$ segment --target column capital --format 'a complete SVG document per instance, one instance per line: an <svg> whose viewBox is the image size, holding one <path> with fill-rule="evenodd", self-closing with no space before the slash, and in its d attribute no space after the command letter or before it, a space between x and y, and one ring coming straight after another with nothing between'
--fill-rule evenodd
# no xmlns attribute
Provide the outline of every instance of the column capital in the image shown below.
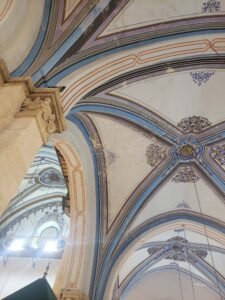
<svg viewBox="0 0 225 300"><path fill-rule="evenodd" d="M59 91L57 88L35 88L30 77L21 77L11 78L6 65L3 60L0 60L0 149L1 147L0 156L1 174L5 175L0 177L0 215L6 208L9 202L16 194L18 186L24 177L34 158L37 152L40 148L47 140L50 134L57 132L60 133L66 128L65 118L63 113Z"/></svg>
<svg viewBox="0 0 225 300"><path fill-rule="evenodd" d="M16 117L31 117L35 116L42 135L44 143L49 135L49 134L57 132L60 133L65 130L66 126L65 118L63 113L60 96L59 90L56 88L35 88L30 77L10 77L7 67L4 61L0 59L0 85L10 87L17 86L21 86L25 92L26 97L23 99L21 108L15 114Z"/></svg>
<svg viewBox="0 0 225 300"><path fill-rule="evenodd" d="M74 288L64 288L61 293L59 300L87 300L89 299L88 296L83 293L78 289Z"/></svg>
<svg viewBox="0 0 225 300"><path fill-rule="evenodd" d="M33 116L35 117L38 124L39 129L42 136L43 142L47 142L46 141L49 135L56 132L58 128L57 129L56 115L53 113L52 102L51 98L47 97L47 98L43 97L29 98L27 97L22 104L20 111L15 117L26 117Z"/></svg>

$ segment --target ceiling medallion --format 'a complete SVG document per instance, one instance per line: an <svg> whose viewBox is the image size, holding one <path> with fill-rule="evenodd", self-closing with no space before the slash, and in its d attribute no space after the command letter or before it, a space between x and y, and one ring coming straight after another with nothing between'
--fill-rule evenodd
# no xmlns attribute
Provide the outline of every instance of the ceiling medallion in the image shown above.
<svg viewBox="0 0 225 300"><path fill-rule="evenodd" d="M189 161L198 158L202 154L203 148L203 147L194 140L192 139L188 139L190 140L183 140L179 145L175 146L173 153L176 159L177 158L185 161Z"/></svg>
<svg viewBox="0 0 225 300"><path fill-rule="evenodd" d="M208 0L208 1L203 3L202 6L202 12L205 13L209 13L220 12L221 10L221 3L220 1L212 0Z"/></svg>
<svg viewBox="0 0 225 300"><path fill-rule="evenodd" d="M211 124L208 119L200 116L191 116L193 117L188 117L183 119L178 123L178 127L182 132L186 134L189 133L199 133L211 126Z"/></svg>
<svg viewBox="0 0 225 300"><path fill-rule="evenodd" d="M195 145L187 144L185 145L181 145L181 146L177 148L177 153L179 157L186 160L187 159L192 159L196 157L197 153L197 147Z"/></svg>
<svg viewBox="0 0 225 300"><path fill-rule="evenodd" d="M147 162L149 165L154 167L155 166L160 162L166 157L166 148L157 144L151 144L147 147L146 152L146 154Z"/></svg>
<svg viewBox="0 0 225 300"><path fill-rule="evenodd" d="M215 146L211 148L211 155L213 158L214 159L221 165L225 165L225 144L221 145Z"/></svg>
<svg viewBox="0 0 225 300"><path fill-rule="evenodd" d="M199 179L199 178L194 172L191 167L181 167L177 173L172 179L172 182L179 183L194 183L198 181Z"/></svg>

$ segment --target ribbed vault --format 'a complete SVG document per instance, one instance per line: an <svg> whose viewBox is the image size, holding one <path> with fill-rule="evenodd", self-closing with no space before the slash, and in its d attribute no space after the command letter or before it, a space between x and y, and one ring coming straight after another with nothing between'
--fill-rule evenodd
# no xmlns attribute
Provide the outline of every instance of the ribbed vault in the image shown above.
<svg viewBox="0 0 225 300"><path fill-rule="evenodd" d="M96 215L95 240L92 276L88 296L93 300L126 299L144 299L150 293L152 299L196 299L222 300L225 296L225 154L225 107L224 103L225 85L225 0L157 1L150 0L94 1L46 1L42 22L48 25L39 39L39 45L12 74L19 75L31 75L37 86L56 86L65 88L61 94L64 113L74 128L82 137L91 154L92 164L86 175L93 175L95 181ZM160 290L162 286L173 291L165 294ZM81 163L86 164L84 152ZM75 150L80 145L73 143ZM68 129L68 136L73 132Z"/></svg>

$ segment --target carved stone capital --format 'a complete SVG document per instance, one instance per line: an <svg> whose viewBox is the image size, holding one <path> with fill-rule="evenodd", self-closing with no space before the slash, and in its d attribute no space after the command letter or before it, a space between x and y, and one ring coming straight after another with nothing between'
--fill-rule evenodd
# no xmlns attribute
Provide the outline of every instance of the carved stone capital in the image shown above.
<svg viewBox="0 0 225 300"><path fill-rule="evenodd" d="M30 77L19 77L11 78L8 71L7 67L4 61L0 59L0 85L9 87L14 86L19 86L23 89L24 93L24 102L22 98L20 112L17 111L15 117L35 117L36 119L44 142L48 139L49 134L57 132L59 133L65 130L66 126L65 119L62 108L59 90L56 88L35 88Z"/></svg>
<svg viewBox="0 0 225 300"><path fill-rule="evenodd" d="M61 293L59 300L87 300L89 299L88 296L83 293L78 289L70 288L64 288Z"/></svg>
<svg viewBox="0 0 225 300"><path fill-rule="evenodd" d="M32 115L36 115L37 120L42 136L44 140L45 141L49 135L55 132L56 132L57 128L56 122L56 118L55 114L52 113L51 100L50 98L45 98L37 97L33 99L31 98L26 98L24 102L23 102L20 110L21 112L16 117L20 117Z"/></svg>

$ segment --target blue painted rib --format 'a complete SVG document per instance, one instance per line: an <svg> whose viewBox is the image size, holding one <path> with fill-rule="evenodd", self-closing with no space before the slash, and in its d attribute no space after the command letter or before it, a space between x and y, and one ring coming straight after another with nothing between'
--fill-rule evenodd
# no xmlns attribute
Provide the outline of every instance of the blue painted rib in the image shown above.
<svg viewBox="0 0 225 300"><path fill-rule="evenodd" d="M39 52L43 43L47 30L48 25L49 21L52 3L52 0L45 0L44 12L40 29L39 33L34 45L31 50L29 54L16 70L14 70L11 74L12 77L19 77L23 75L26 71L32 64Z"/></svg>

